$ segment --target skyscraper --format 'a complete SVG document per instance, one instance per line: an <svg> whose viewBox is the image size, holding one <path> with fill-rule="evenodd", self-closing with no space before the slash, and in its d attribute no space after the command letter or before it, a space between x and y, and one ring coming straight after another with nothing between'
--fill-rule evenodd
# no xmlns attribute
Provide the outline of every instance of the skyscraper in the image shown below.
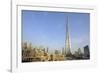
<svg viewBox="0 0 100 73"><path fill-rule="evenodd" d="M65 56L70 56L71 54L71 50L70 52L71 46L71 44L69 31L68 18L67 16L67 22L66 27L66 31L65 44Z"/></svg>
<svg viewBox="0 0 100 73"><path fill-rule="evenodd" d="M84 55L85 59L89 59L90 58L90 54L89 47L87 44L84 48Z"/></svg>

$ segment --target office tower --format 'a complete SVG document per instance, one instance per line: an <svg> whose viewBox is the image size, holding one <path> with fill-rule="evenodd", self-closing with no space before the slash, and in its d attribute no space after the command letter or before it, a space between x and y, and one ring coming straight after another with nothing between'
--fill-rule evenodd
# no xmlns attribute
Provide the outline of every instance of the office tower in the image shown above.
<svg viewBox="0 0 100 73"><path fill-rule="evenodd" d="M89 47L87 44L84 48L84 57L88 59L90 58L90 54Z"/></svg>
<svg viewBox="0 0 100 73"><path fill-rule="evenodd" d="M64 48L62 48L62 55L64 55Z"/></svg>
<svg viewBox="0 0 100 73"><path fill-rule="evenodd" d="M49 48L47 46L47 51L46 52L48 53Z"/></svg>

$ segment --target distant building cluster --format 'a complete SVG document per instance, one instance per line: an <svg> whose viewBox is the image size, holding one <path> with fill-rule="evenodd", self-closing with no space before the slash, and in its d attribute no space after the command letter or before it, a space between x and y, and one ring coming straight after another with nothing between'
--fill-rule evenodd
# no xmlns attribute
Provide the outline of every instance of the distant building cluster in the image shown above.
<svg viewBox="0 0 100 73"><path fill-rule="evenodd" d="M57 61L72 60L87 59L91 58L90 57L90 54L88 45L87 44L84 48L84 53L82 53L80 47L76 52L75 50L74 54L70 54L68 57L68 55L66 56L64 52L64 48L63 47L61 53L59 50L55 50L54 53L50 54L52 53L49 53L48 49L50 48L38 48L34 47L36 48L32 47L32 44L30 43L22 43L22 62L34 62L43 61L41 62L46 61Z"/></svg>
<svg viewBox="0 0 100 73"><path fill-rule="evenodd" d="M56 50L54 54L52 54L48 53L48 47L47 49L43 48L45 49L39 48L33 48L31 42L30 44L28 43L23 43L22 46L22 62L30 62L43 61L62 61L66 58L63 57L65 56L61 54Z"/></svg>

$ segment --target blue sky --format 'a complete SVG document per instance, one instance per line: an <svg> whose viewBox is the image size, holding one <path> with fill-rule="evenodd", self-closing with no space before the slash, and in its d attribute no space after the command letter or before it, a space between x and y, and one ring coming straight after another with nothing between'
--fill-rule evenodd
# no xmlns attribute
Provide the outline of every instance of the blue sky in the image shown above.
<svg viewBox="0 0 100 73"><path fill-rule="evenodd" d="M66 27L65 27L67 23L67 18L68 16L68 21L70 34L71 42L71 46L72 50L76 50L75 49L84 47L85 45L89 45L90 25L90 17L89 13L83 13L67 12L58 12L38 11L26 10L22 10L22 28L23 42L27 42L26 41L30 42L34 45L37 46L41 46L48 47L52 49L57 48L55 49L60 48L60 49L64 47L65 47L65 39Z"/></svg>

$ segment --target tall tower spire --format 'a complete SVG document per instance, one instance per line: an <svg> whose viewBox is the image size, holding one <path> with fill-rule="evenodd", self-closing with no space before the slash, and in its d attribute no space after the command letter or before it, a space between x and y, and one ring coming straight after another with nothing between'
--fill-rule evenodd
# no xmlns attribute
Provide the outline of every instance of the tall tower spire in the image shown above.
<svg viewBox="0 0 100 73"><path fill-rule="evenodd" d="M71 50L70 52L71 46L71 44L69 31L68 18L67 16L67 20L66 29L66 33L65 46L65 56L70 56L71 54Z"/></svg>

